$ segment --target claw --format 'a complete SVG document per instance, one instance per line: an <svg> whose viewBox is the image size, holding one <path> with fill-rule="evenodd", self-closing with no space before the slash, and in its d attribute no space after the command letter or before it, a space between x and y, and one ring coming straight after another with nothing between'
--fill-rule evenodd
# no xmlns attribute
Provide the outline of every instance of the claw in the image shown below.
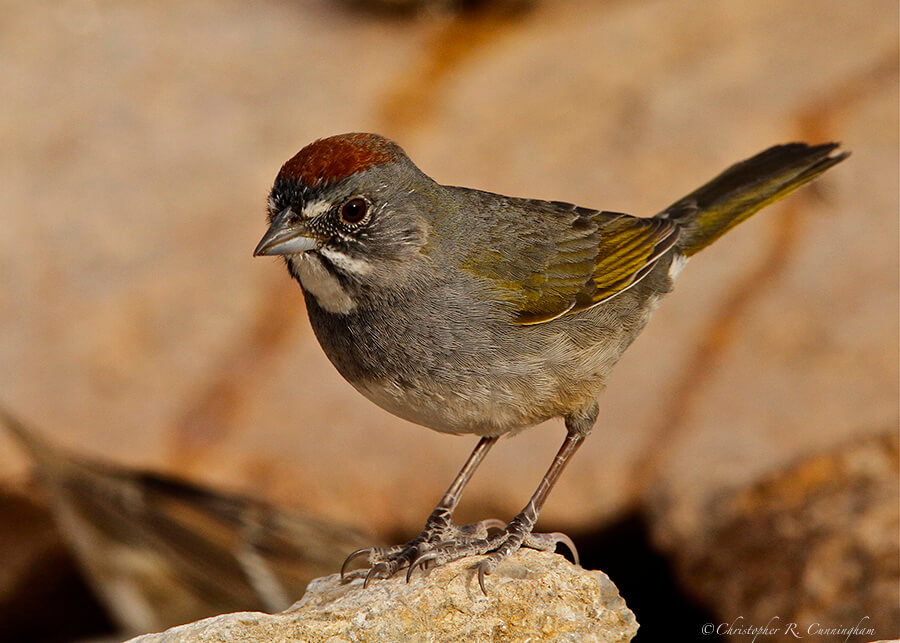
<svg viewBox="0 0 900 643"><path fill-rule="evenodd" d="M575 544L569 536L561 532L554 532L549 535L556 538L558 542L566 546L572 554L575 565L580 565L580 560L579 555Z"/></svg>
<svg viewBox="0 0 900 643"><path fill-rule="evenodd" d="M506 528L506 523L496 518L482 520L480 524L483 525L486 530L494 529L503 530Z"/></svg>
<svg viewBox="0 0 900 643"><path fill-rule="evenodd" d="M345 560L342 565L340 573L340 578L342 582L345 577L347 566L354 560L362 556L371 554L374 550L373 548L363 548L355 551L350 554Z"/></svg>
<svg viewBox="0 0 900 643"><path fill-rule="evenodd" d="M424 565L437 558L437 555L433 553L427 553L411 561L406 574L406 582L409 583L414 570L417 566L421 566L425 569Z"/></svg>
<svg viewBox="0 0 900 643"><path fill-rule="evenodd" d="M485 570L487 559L485 559L478 564L477 568L478 578L478 582L481 590L486 598L488 595L485 585L484 580L485 574Z"/></svg>
<svg viewBox="0 0 900 643"><path fill-rule="evenodd" d="M364 590L368 587L372 579L377 577L388 566L383 562L379 562L372 566L366 576L363 586Z"/></svg>
<svg viewBox="0 0 900 643"><path fill-rule="evenodd" d="M572 554L573 560L576 565L580 564L580 559L574 543L570 537L563 533L559 532L541 533L539 534L529 533L525 535L522 542L522 546L543 551L554 552L558 544L563 544Z"/></svg>

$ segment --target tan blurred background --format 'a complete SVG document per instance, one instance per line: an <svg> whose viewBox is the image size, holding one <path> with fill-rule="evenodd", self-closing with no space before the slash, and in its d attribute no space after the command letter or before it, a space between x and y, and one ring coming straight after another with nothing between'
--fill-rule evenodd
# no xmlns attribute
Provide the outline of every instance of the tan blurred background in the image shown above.
<svg viewBox="0 0 900 643"><path fill-rule="evenodd" d="M650 216L730 164L777 142L839 140L854 154L816 185L755 217L696 259L614 374L594 434L566 472L542 516L545 524L575 532L595 530L629 512L652 508L654 539L670 548L696 535L711 498L774 475L804 458L896 432L898 419L898 9L895 0L602 1L562 0L455 11L433 5L420 12L379 12L323 0L119 2L67 0L0 4L0 195L0 399L57 443L85 454L247 493L392 537L416 531L473 445L473 440L439 435L394 418L361 397L329 366L309 328L300 291L277 262L250 257L265 227L264 198L281 163L314 138L347 131L375 131L396 139L424 171L442 182ZM555 421L498 444L464 496L461 517L512 516L528 498L564 433ZM13 485L27 474L27 458L0 433L0 482Z"/></svg>

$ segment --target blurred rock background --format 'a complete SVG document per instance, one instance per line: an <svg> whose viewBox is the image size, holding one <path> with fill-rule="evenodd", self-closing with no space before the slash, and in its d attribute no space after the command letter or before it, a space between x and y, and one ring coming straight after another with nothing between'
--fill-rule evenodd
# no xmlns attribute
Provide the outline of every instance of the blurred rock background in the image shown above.
<svg viewBox="0 0 900 643"><path fill-rule="evenodd" d="M0 3L0 196L0 398L63 448L124 466L149 469L253 496L396 539L415 533L473 445L473 440L439 435L393 418L352 391L328 363L308 327L299 290L277 262L250 258L264 225L266 192L281 163L314 138L347 131L376 131L396 139L424 171L442 182L651 215L734 162L777 142L841 140L854 155L814 186L757 216L691 262L676 289L620 364L602 401L599 425L554 491L542 524L578 536L587 562L607 571L642 624L641 636L673 631L651 603L636 607L627 585L646 586L659 580L639 562L653 556L716 623L749 613L786 617L779 602L758 600L785 587L757 569L750 600L743 589L717 594L713 571L692 587L698 568L730 540L719 532L815 502L770 506L766 486L821 456L887 444L863 479L873 480L885 508L872 535L896 550L897 477L895 436L898 422L898 7L892 0L592 1L446 3L290 1L239 2L62 0ZM502 441L465 494L459 518L510 517L523 505L564 435L559 422ZM895 566L876 565L850 585L836 579L846 603L834 618L869 615L880 639L900 635ZM0 433L1 524L46 534L39 501L28 490L29 465L24 452ZM830 623L832 601L798 601L798 614ZM800 475L801 497L818 498L818 478ZM48 537L34 561L61 555L58 542ZM630 560L614 542L647 543ZM759 509L742 513L744 493L763 497ZM848 502L841 526L871 505ZM703 552L680 546L696 539L715 544ZM39 542L29 535L2 533L14 543ZM842 564L843 556L823 557L816 565ZM795 532L819 522L799 520Z"/></svg>

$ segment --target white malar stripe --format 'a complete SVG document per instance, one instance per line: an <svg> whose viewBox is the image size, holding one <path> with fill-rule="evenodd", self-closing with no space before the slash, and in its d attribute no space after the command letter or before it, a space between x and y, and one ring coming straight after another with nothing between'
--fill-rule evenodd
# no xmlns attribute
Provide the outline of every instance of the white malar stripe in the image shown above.
<svg viewBox="0 0 900 643"><path fill-rule="evenodd" d="M689 258L681 254L676 252L669 267L668 275L671 280L675 280L689 260Z"/></svg>
<svg viewBox="0 0 900 643"><path fill-rule="evenodd" d="M362 259L350 257L343 253L326 246L319 249L318 252L323 256L328 259L331 263L345 272L361 275L368 274L372 269L372 265L368 262Z"/></svg>
<svg viewBox="0 0 900 643"><path fill-rule="evenodd" d="M304 289L313 295L320 306L328 312L340 314L346 314L352 311L356 306L354 301L343 288L338 279L326 269L320 258L313 253L307 252L290 259L292 266L296 268L297 274Z"/></svg>
<svg viewBox="0 0 900 643"><path fill-rule="evenodd" d="M311 219L326 213L330 210L332 204L328 201L320 200L316 200L305 204L300 215L306 219Z"/></svg>

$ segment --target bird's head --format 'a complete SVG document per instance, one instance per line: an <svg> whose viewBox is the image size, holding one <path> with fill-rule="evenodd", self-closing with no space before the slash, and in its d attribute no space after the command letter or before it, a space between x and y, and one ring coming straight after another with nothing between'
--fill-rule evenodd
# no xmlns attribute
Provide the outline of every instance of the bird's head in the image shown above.
<svg viewBox="0 0 900 643"><path fill-rule="evenodd" d="M322 274L322 279L332 278L343 290L361 282L390 279L403 271L403 266L419 256L427 245L429 225L423 213L432 209L423 206L439 187L412 163L401 148L391 141L375 134L351 133L320 139L306 146L283 165L276 178L268 199L269 228L255 249L254 255L283 255L292 274L309 291L313 274Z"/></svg>

